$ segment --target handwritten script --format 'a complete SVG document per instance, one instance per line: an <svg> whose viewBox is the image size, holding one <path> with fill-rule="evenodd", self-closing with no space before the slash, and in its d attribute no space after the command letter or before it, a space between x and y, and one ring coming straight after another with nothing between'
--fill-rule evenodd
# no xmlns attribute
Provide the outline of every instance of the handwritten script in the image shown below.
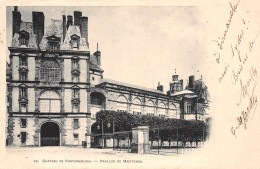
<svg viewBox="0 0 260 169"><path fill-rule="evenodd" d="M254 116L258 103L258 93L255 92L259 79L258 67L254 66L254 60L256 56L253 54L257 38L259 31L257 32L251 29L250 20L245 16L239 16L235 14L240 10L239 6L240 0L235 3L228 3L230 9L227 22L225 24L225 28L224 33L215 40L211 40L217 46L217 51L213 55L215 59L217 66L220 66L221 70L218 80L219 84L222 84L224 81L232 86L232 90L235 90L239 95L234 106L239 110L235 112L234 125L231 126L231 133L236 139L238 130L242 128L247 131L248 124ZM237 24L232 25L234 21Z"/></svg>

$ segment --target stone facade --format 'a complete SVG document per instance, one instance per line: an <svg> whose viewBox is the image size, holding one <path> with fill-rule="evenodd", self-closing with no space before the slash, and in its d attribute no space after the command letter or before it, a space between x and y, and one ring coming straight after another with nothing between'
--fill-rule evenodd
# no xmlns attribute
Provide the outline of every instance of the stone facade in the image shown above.
<svg viewBox="0 0 260 169"><path fill-rule="evenodd" d="M163 86L158 86L158 90L150 89L103 78L103 71L101 65L101 53L98 49L92 55L89 50L88 35L88 17L82 17L82 13L78 11L74 11L75 23L73 24L72 16L67 16L68 21L66 25L66 16L62 15L62 20L52 20L44 34L44 22L39 22L32 24L39 18L44 19L44 14L41 12L33 12L33 22L23 22L19 11L16 7L13 13L13 37L11 46L9 47L10 55L10 64L7 65L8 72L7 77L8 101L7 143L11 146L80 146L85 142L90 146L91 139L90 136L92 124L96 122L96 113L101 110L126 111L138 115L159 116L163 118L184 118L195 119L194 108L190 114L186 115L188 111L187 104L190 100L182 95L175 95L183 89L183 80L178 81L178 76L174 75L168 94L163 94Z"/></svg>

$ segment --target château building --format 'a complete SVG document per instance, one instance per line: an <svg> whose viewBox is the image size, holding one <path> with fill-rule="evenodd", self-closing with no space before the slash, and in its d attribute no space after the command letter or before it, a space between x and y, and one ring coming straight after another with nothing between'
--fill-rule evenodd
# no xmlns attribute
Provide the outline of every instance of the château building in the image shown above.
<svg viewBox="0 0 260 169"><path fill-rule="evenodd" d="M205 88L204 82L203 84L190 79L188 89L190 93L183 93L183 80L179 80L177 74L173 75L169 90L166 95L163 91L163 86L159 84L156 90L103 78L104 71L101 67L101 53L98 49L92 54L89 49L88 36L88 17L84 17L80 11L74 11L74 17L70 15L66 16L61 16L61 20L56 20L52 19L50 25L45 25L45 18L43 12L32 12L32 22L25 22L21 20L21 14L15 6L12 15L13 19L12 24L12 41L9 48L10 54L10 62L7 66L7 111L8 116L7 129L7 144L11 146L81 146L84 140L89 148L91 141L90 135L92 124L96 122L96 113L101 110L105 110L124 111L138 115L158 116L164 118L203 119L203 112L201 118L196 117L199 113L195 108L198 102L194 102L194 98L198 98L199 88L199 84ZM185 97L188 95L193 97Z"/></svg>

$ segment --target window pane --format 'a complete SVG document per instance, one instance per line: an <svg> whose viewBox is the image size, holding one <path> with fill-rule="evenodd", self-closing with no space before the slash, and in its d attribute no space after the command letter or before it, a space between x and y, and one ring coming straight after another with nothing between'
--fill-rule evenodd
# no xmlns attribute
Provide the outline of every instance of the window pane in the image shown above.
<svg viewBox="0 0 260 169"><path fill-rule="evenodd" d="M26 127L26 119L21 119L21 125L22 127Z"/></svg>
<svg viewBox="0 0 260 169"><path fill-rule="evenodd" d="M74 134L74 141L78 141L78 134Z"/></svg>
<svg viewBox="0 0 260 169"><path fill-rule="evenodd" d="M74 128L78 128L78 119L74 119Z"/></svg>
<svg viewBox="0 0 260 169"><path fill-rule="evenodd" d="M40 112L50 112L49 109L50 105L50 101L48 100L41 100L40 103Z"/></svg>
<svg viewBox="0 0 260 169"><path fill-rule="evenodd" d="M56 112L54 113L60 112L60 100L52 100L50 101L51 103L50 112Z"/></svg>
<svg viewBox="0 0 260 169"><path fill-rule="evenodd" d="M72 48L78 48L77 40L72 40Z"/></svg>
<svg viewBox="0 0 260 169"><path fill-rule="evenodd" d="M26 112L26 104L21 104L21 112Z"/></svg>
<svg viewBox="0 0 260 169"><path fill-rule="evenodd" d="M56 81L54 82L60 81L60 69L58 63L57 63L53 61L46 61L41 64L41 69L40 76L41 80L48 81Z"/></svg>

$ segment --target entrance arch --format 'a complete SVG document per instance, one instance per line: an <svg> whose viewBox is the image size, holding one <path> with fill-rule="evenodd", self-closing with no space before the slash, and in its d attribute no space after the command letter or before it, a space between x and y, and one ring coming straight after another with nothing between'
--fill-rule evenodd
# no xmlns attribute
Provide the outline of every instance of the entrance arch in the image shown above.
<svg viewBox="0 0 260 169"><path fill-rule="evenodd" d="M41 141L41 146L59 146L60 144L60 130L59 125L54 122L47 122L41 125L41 139L40 137Z"/></svg>

